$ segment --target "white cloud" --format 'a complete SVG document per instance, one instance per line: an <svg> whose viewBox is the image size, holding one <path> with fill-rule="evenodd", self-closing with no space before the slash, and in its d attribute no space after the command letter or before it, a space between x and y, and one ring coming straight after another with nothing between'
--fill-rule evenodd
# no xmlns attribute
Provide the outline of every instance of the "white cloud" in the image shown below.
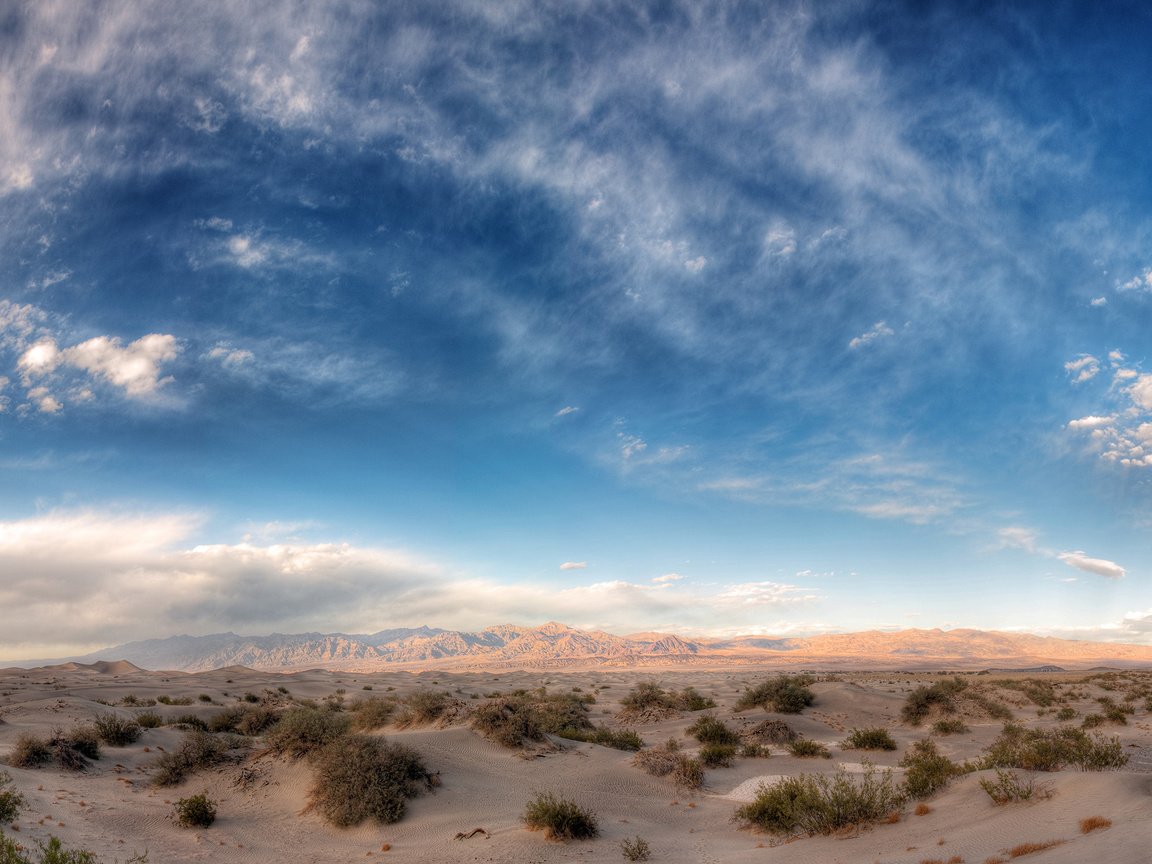
<svg viewBox="0 0 1152 864"><path fill-rule="evenodd" d="M1002 528L998 533L1003 547L1010 548L1018 548L1033 553L1037 552L1037 537L1035 532L1027 528L1016 526Z"/></svg>
<svg viewBox="0 0 1152 864"><path fill-rule="evenodd" d="M587 568L587 562L583 561L579 562L569 561L562 563L559 567L560 570L565 571L583 569Z"/></svg>
<svg viewBox="0 0 1152 864"><path fill-rule="evenodd" d="M684 266L689 272L698 273L703 270L708 263L708 259L703 256L698 256L698 257L685 261Z"/></svg>
<svg viewBox="0 0 1152 864"><path fill-rule="evenodd" d="M1090 304L1093 307L1102 307L1107 305L1107 297L1102 296L1091 299Z"/></svg>
<svg viewBox="0 0 1152 864"><path fill-rule="evenodd" d="M1152 292L1152 268L1147 268L1140 274L1131 278L1118 286L1119 290L1124 291L1141 291Z"/></svg>
<svg viewBox="0 0 1152 864"><path fill-rule="evenodd" d="M1085 417L1070 421L1067 428L1077 431L1090 430L1106 427L1115 422L1116 418L1114 415L1105 417L1090 415Z"/></svg>
<svg viewBox="0 0 1152 864"><path fill-rule="evenodd" d="M643 439L638 436L624 433L618 433L620 445L620 453L622 457L626 462L641 454L647 449L648 445Z"/></svg>
<svg viewBox="0 0 1152 864"><path fill-rule="evenodd" d="M1081 551L1059 552L1056 557L1069 566L1110 579L1122 579L1126 574L1125 568L1109 560L1088 557Z"/></svg>
<svg viewBox="0 0 1152 864"><path fill-rule="evenodd" d="M580 409L575 406L565 406L557 411L553 416L557 418L565 416L579 411Z"/></svg>
<svg viewBox="0 0 1152 864"><path fill-rule="evenodd" d="M875 340L892 336L894 332L883 320L875 324L871 329L859 336L853 338L849 343L849 348L854 350L867 345Z"/></svg>
<svg viewBox="0 0 1152 864"><path fill-rule="evenodd" d="M655 584L669 584L684 579L685 577L678 573L672 572L651 578L651 582Z"/></svg>
<svg viewBox="0 0 1152 864"><path fill-rule="evenodd" d="M207 352L206 358L217 361L222 365L229 368L241 367L254 361L254 355L250 350L233 348L225 343L219 343Z"/></svg>
<svg viewBox="0 0 1152 864"><path fill-rule="evenodd" d="M94 338L60 352L61 361L123 389L127 396L139 399L151 396L171 378L161 378L161 365L177 358L180 348L175 337L168 334L149 334L123 347L119 338L104 336Z"/></svg>
<svg viewBox="0 0 1152 864"><path fill-rule="evenodd" d="M1065 369L1073 379L1073 384L1079 384L1090 380L1098 374L1100 370L1099 362L1097 358L1091 355L1080 355L1077 359L1064 364Z"/></svg>
<svg viewBox="0 0 1152 864"><path fill-rule="evenodd" d="M269 254L267 248L256 243L252 235L234 235L227 240L227 249L239 266L246 268L254 267L264 263L268 258Z"/></svg>
<svg viewBox="0 0 1152 864"><path fill-rule="evenodd" d="M768 255L778 257L789 257L797 251L797 242L795 232L791 227L784 225L775 225L765 234L764 248Z"/></svg>
<svg viewBox="0 0 1152 864"><path fill-rule="evenodd" d="M1109 361L1115 371L1105 398L1114 403L1116 410L1106 414L1093 414L1068 422L1067 427L1069 431L1086 435L1086 445L1105 461L1129 468L1152 467L1152 373L1144 373L1136 369L1122 366L1126 359L1121 351L1115 350L1109 352ZM1080 383L1086 370L1097 368L1092 364L1068 370L1075 375L1074 383Z"/></svg>

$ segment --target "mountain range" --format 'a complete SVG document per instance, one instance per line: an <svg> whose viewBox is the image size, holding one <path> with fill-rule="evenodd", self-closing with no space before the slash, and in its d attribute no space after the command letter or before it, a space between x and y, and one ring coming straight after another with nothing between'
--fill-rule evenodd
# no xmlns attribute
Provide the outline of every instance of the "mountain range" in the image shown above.
<svg viewBox="0 0 1152 864"><path fill-rule="evenodd" d="M1031 668L1056 665L1079 668L1101 666L1152 668L1152 646L1065 640L1028 634L966 629L878 631L799 637L749 636L689 639L670 634L642 633L622 636L550 622L541 626L496 625L474 633L426 627L388 629L365 635L311 633L244 636L228 633L199 636L180 636L127 643L82 656L42 661L19 661L25 667L65 662L94 663L122 659L145 669L193 672L235 666L274 671L295 671L312 668L367 672L389 669L439 669L465 671L482 669L539 668L551 669L753 665L828 669Z"/></svg>

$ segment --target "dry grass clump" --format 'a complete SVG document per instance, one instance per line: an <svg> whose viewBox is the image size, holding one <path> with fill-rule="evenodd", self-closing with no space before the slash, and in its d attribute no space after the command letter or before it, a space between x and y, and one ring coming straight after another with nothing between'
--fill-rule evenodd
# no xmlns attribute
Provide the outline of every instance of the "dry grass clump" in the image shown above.
<svg viewBox="0 0 1152 864"><path fill-rule="evenodd" d="M1028 800L1034 797L1046 797L1044 790L1037 788L1034 778L1022 778L1013 771L997 768L996 773L996 779L985 778L980 780L980 785L996 805L1004 805L1010 803Z"/></svg>
<svg viewBox="0 0 1152 864"><path fill-rule="evenodd" d="M281 714L272 707L262 704L242 704L227 708L207 720L207 729L214 732L231 732L251 737L263 734L280 720Z"/></svg>
<svg viewBox="0 0 1152 864"><path fill-rule="evenodd" d="M798 738L787 745L787 749L790 755L799 758L822 758L829 759L833 757L827 746L819 742L809 739Z"/></svg>
<svg viewBox="0 0 1152 864"><path fill-rule="evenodd" d="M23 795L14 789L11 777L7 772L0 771L0 823L11 823L25 803L25 799Z"/></svg>
<svg viewBox="0 0 1152 864"><path fill-rule="evenodd" d="M153 784L161 787L178 785L190 775L200 770L217 765L229 759L229 751L233 749L238 740L224 736L216 735L197 729L187 731L178 748L163 754L155 763L156 771L153 776Z"/></svg>
<svg viewBox="0 0 1152 864"><path fill-rule="evenodd" d="M52 750L49 746L47 741L37 736L26 733L19 735L8 757L8 763L14 767L26 769L37 767L49 761L52 757Z"/></svg>
<svg viewBox="0 0 1152 864"><path fill-rule="evenodd" d="M962 734L972 731L968 725L958 718L944 718L933 724L932 730L936 733L942 735Z"/></svg>
<svg viewBox="0 0 1152 864"><path fill-rule="evenodd" d="M760 743L788 744L800 736L784 721L777 718L768 718L746 730L743 734L743 738Z"/></svg>
<svg viewBox="0 0 1152 864"><path fill-rule="evenodd" d="M563 728L554 733L561 738L589 743L624 751L640 751L644 745L643 739L638 733L630 729L612 729L602 726L588 729Z"/></svg>
<svg viewBox="0 0 1152 864"><path fill-rule="evenodd" d="M1009 857L1013 859L1043 851L1061 845L1067 841L1058 839L1044 842L1030 842L1019 844L1008 850Z"/></svg>
<svg viewBox="0 0 1152 864"><path fill-rule="evenodd" d="M639 836L634 839L627 838L621 841L620 846L621 851L624 858L629 861L646 861L650 860L651 854L650 846L646 840Z"/></svg>
<svg viewBox="0 0 1152 864"><path fill-rule="evenodd" d="M66 732L60 729L55 729L47 740L30 734L23 734L18 737L8 759L10 766L21 768L34 768L54 760L61 769L76 771L86 770L91 760L100 759L99 738L94 726L77 726Z"/></svg>
<svg viewBox="0 0 1152 864"><path fill-rule="evenodd" d="M914 810L914 814L918 816L923 816L933 812L933 808L922 802L917 804Z"/></svg>
<svg viewBox="0 0 1152 864"><path fill-rule="evenodd" d="M870 764L864 774L857 778L842 769L832 776L803 774L782 778L772 784L762 784L753 801L737 809L734 818L752 827L775 834L789 835L804 834L829 834L848 827L860 827L878 822L900 808L904 798L893 783L890 771L877 772Z"/></svg>
<svg viewBox="0 0 1152 864"><path fill-rule="evenodd" d="M948 860L935 858L931 859L922 859L918 864L964 864L964 860L961 856L955 855L947 859Z"/></svg>
<svg viewBox="0 0 1152 864"><path fill-rule="evenodd" d="M925 739L913 744L902 758L899 764L906 769L902 784L905 794L911 799L922 799L928 797L948 785L952 778L962 773L964 769L940 753L933 741Z"/></svg>
<svg viewBox="0 0 1152 864"><path fill-rule="evenodd" d="M353 729L360 731L368 731L386 726L391 720L396 710L397 704L395 699L375 698L369 698L354 702L351 707Z"/></svg>
<svg viewBox="0 0 1152 864"><path fill-rule="evenodd" d="M1104 817L1096 816L1081 819L1079 823L1079 828L1082 834L1087 834L1095 830L1110 828L1113 821Z"/></svg>
<svg viewBox="0 0 1152 864"><path fill-rule="evenodd" d="M346 734L350 730L351 720L348 715L325 708L307 707L303 706L288 710L266 736L269 747L278 754L296 758L312 754Z"/></svg>
<svg viewBox="0 0 1152 864"><path fill-rule="evenodd" d="M877 750L892 751L897 749L897 744L887 729L880 727L873 727L860 729L853 728L841 746L845 749Z"/></svg>
<svg viewBox="0 0 1152 864"><path fill-rule="evenodd" d="M681 752L679 744L673 738L663 745L642 750L633 758L633 764L652 776L667 777L679 786L689 789L695 789L703 785L703 766L699 759L692 758Z"/></svg>
<svg viewBox="0 0 1152 864"><path fill-rule="evenodd" d="M173 814L179 824L183 827L209 828L214 822L217 814L216 803L208 798L206 794L201 793L187 798L179 799L174 805Z"/></svg>
<svg viewBox="0 0 1152 864"><path fill-rule="evenodd" d="M704 767L709 768L731 767L739 750L736 744L706 743L699 751L698 758Z"/></svg>
<svg viewBox="0 0 1152 864"><path fill-rule="evenodd" d="M462 703L454 698L447 691L417 690L407 696L399 707L395 721L396 725L401 728L419 725L426 725L441 719L446 715L459 708Z"/></svg>
<svg viewBox="0 0 1152 864"><path fill-rule="evenodd" d="M97 718L94 722L94 728L101 742L109 746L127 746L137 741L142 733L141 726L133 720L126 720L116 715L108 714Z"/></svg>
<svg viewBox="0 0 1152 864"><path fill-rule="evenodd" d="M734 709L741 712L758 706L772 712L798 714L815 701L815 696L809 688L814 679L806 675L791 676L782 674L745 690Z"/></svg>
<svg viewBox="0 0 1152 864"><path fill-rule="evenodd" d="M590 839L599 835L599 827L597 817L593 812L571 800L559 797L550 792L540 792L527 804L522 819L528 830L543 830L547 839L563 841L574 839Z"/></svg>
<svg viewBox="0 0 1152 864"><path fill-rule="evenodd" d="M407 800L439 784L438 776L427 769L418 753L410 747L369 735L348 735L331 742L316 756L314 782L311 794L312 805L332 824L343 827L356 825L368 819L374 819L382 823L393 823L403 818Z"/></svg>
<svg viewBox="0 0 1152 864"><path fill-rule="evenodd" d="M473 712L471 721L473 728L490 739L509 747L518 747L527 742L542 741L546 734L559 734L563 731L589 732L594 728L588 718L589 697L570 693L548 694L542 689L535 691L519 691L510 695L491 699Z"/></svg>
<svg viewBox="0 0 1152 864"><path fill-rule="evenodd" d="M722 721L712 715L704 715L699 718L686 730L688 734L694 736L701 744L736 745L740 743L740 735L730 728Z"/></svg>
<svg viewBox="0 0 1152 864"><path fill-rule="evenodd" d="M957 696L968 688L968 682L959 676L916 688L907 698L902 710L902 719L911 725L918 725L929 716L933 707L937 707L944 712L950 714L957 710Z"/></svg>
<svg viewBox="0 0 1152 864"><path fill-rule="evenodd" d="M1070 764L1084 770L1107 770L1120 768L1129 761L1118 739L1089 734L1075 727L1063 726L1051 730L1027 729L1015 724L1006 724L1001 734L988 749L979 764L986 768L1008 767L1036 771L1057 771Z"/></svg>

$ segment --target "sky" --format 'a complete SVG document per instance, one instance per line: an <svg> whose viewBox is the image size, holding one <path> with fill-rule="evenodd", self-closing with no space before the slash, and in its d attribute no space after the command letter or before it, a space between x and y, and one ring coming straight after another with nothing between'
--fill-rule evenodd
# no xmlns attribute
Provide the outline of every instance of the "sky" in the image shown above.
<svg viewBox="0 0 1152 864"><path fill-rule="evenodd" d="M419 624L458 629L553 620L613 632L798 635L874 629L971 627L1152 644L1152 58L1144 3L653 2L34 2L0 4L0 658L60 657L136 639L222 632L369 632Z"/></svg>

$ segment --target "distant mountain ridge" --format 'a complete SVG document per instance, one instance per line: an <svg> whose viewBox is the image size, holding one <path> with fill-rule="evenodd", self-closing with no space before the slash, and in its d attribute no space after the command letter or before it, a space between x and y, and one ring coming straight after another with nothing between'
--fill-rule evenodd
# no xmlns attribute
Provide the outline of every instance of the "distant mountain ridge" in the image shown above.
<svg viewBox="0 0 1152 864"><path fill-rule="evenodd" d="M386 629L369 635L312 633L241 636L233 633L173 637L128 643L83 656L51 661L27 661L18 665L70 662L92 664L116 659L147 669L193 672L237 666L273 671L292 671L313 668L366 672L387 669L567 668L746 664L860 669L965 668L1117 665L1152 667L1152 646L1074 641L1025 634L965 629L937 630L869 631L798 638L747 636L724 639L688 639L673 634L647 633L622 636L550 622L536 627L505 624L469 632L426 627Z"/></svg>

